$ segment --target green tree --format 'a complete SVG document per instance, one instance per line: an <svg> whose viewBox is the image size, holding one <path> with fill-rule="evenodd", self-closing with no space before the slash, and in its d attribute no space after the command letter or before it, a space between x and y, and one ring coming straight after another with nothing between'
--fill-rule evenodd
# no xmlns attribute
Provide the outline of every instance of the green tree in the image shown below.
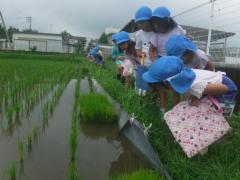
<svg viewBox="0 0 240 180"><path fill-rule="evenodd" d="M80 39L79 39L77 43L75 44L74 45L75 49L77 54L84 54L84 51L86 44L87 41L85 37L84 37Z"/></svg>
<svg viewBox="0 0 240 180"><path fill-rule="evenodd" d="M108 40L108 36L104 33L100 36L99 41L99 43L104 44L108 44L109 43Z"/></svg>
<svg viewBox="0 0 240 180"><path fill-rule="evenodd" d="M6 38L5 32L3 27L0 23L0 38L4 39L5 38Z"/></svg>
<svg viewBox="0 0 240 180"><path fill-rule="evenodd" d="M20 30L14 27L10 26L7 31L11 42L12 42L12 39L13 33L20 32Z"/></svg>
<svg viewBox="0 0 240 180"><path fill-rule="evenodd" d="M72 35L65 30L61 33L63 41L63 45L66 46L67 49L66 50L69 54L70 50L69 41L72 36Z"/></svg>
<svg viewBox="0 0 240 180"><path fill-rule="evenodd" d="M38 30L28 29L23 29L22 32L33 33L38 33Z"/></svg>

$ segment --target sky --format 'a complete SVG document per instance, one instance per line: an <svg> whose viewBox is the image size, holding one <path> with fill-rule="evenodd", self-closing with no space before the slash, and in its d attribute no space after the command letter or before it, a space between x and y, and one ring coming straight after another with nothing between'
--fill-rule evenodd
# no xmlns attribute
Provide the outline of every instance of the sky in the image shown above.
<svg viewBox="0 0 240 180"><path fill-rule="evenodd" d="M112 26L121 29L129 20L133 18L136 10L140 7L144 5L148 6L154 10L157 6L165 6L169 8L173 16L207 1L209 0L0 0L0 9L2 12L7 26L14 26L21 29L25 29L30 26L25 17L30 16L32 17L32 28L42 32L59 33L65 30L76 36L84 36L97 38L108 27ZM232 31L239 33L240 31L240 11L239 13L240 5L240 0L216 0L214 10L213 28L214 27L221 30ZM178 23L208 28L209 26L210 4L175 18Z"/></svg>

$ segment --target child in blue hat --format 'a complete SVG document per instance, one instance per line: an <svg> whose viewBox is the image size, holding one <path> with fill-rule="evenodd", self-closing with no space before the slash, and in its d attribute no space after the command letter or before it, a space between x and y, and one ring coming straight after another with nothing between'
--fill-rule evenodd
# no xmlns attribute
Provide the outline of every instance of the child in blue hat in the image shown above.
<svg viewBox="0 0 240 180"><path fill-rule="evenodd" d="M219 102L223 104L230 103L234 103L235 98L238 92L237 86L235 84L230 78L228 78L224 72L214 72L206 70L193 69L185 67L181 59L175 56L167 56L159 59L154 62L150 68L148 72L144 73L143 78L145 81L158 87L162 86L163 83L166 87L170 88L180 94L184 94L187 93L191 96L192 104L196 106L198 105L200 99L205 96L214 96Z"/></svg>
<svg viewBox="0 0 240 180"><path fill-rule="evenodd" d="M113 34L112 37L112 41L113 45L112 50L112 59L116 60L120 59L124 59L122 57L123 54L119 52L119 50L117 44L117 34Z"/></svg>
<svg viewBox="0 0 240 180"><path fill-rule="evenodd" d="M201 50L196 48L196 46L190 39L185 36L181 35L174 35L167 41L166 46L166 51L168 56L176 56L181 58L186 66L190 68L197 69L203 69L213 71L214 69L214 67L212 63L209 59L209 58L204 51Z"/></svg>
<svg viewBox="0 0 240 180"><path fill-rule="evenodd" d="M125 83L126 87L130 87L132 78L134 73L134 67L133 62L136 61L137 54L135 48L135 42L132 41L128 33L124 31L122 31L118 33L117 38L117 43L120 53L123 53L124 55L124 60L118 60L122 62L118 64L118 72L117 77L124 77L125 79Z"/></svg>
<svg viewBox="0 0 240 180"><path fill-rule="evenodd" d="M137 69L136 78L136 88L138 95L140 95L145 96L148 89L148 85L142 78L142 74L147 71L152 62L149 55L150 42L152 37L154 33L152 30L151 21L150 22L152 15L152 10L148 7L146 6L142 6L136 11L135 16L135 23L139 26L140 30L136 33L136 46L135 46L138 58L140 59L136 65Z"/></svg>
<svg viewBox="0 0 240 180"><path fill-rule="evenodd" d="M149 52L150 58L153 61L157 58L161 57L166 55L165 45L169 38L174 34L178 34L185 35L186 31L180 26L175 22L171 16L171 13L169 9L165 7L157 7L153 12L151 20L154 32L155 32L151 39L151 43ZM167 91L159 93L160 106L167 103L165 103L167 98ZM174 93L174 98L176 102L179 101L179 95L178 97L176 93ZM161 107L161 111L165 112L165 109Z"/></svg>
<svg viewBox="0 0 240 180"><path fill-rule="evenodd" d="M151 18L153 29L155 33L152 37L151 41L150 52L150 57L152 61L155 60L156 57L161 57L166 55L165 46L165 45L168 40L173 34L177 34L184 35L186 34L186 31L174 21L169 10L165 7L159 7L155 9L152 15L152 20Z"/></svg>

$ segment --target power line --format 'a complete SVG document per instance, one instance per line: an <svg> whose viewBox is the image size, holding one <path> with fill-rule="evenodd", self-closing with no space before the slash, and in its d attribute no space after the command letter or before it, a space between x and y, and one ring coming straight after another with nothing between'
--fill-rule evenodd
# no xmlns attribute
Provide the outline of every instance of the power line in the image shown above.
<svg viewBox="0 0 240 180"><path fill-rule="evenodd" d="M196 6L182 12L173 16L174 18L182 15L197 9L204 6L216 1L217 0L208 0L208 1Z"/></svg>

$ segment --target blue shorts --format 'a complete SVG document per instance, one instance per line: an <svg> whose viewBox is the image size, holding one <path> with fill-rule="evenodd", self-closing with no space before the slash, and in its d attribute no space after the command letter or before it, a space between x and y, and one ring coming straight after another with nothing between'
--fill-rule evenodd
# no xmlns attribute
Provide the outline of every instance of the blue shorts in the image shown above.
<svg viewBox="0 0 240 180"><path fill-rule="evenodd" d="M137 64L137 69L136 84L136 88L144 90L148 90L149 88L148 83L144 81L142 77L144 73L148 71L148 68L147 67L143 67L139 64Z"/></svg>
<svg viewBox="0 0 240 180"><path fill-rule="evenodd" d="M228 77L224 75L222 80L222 84L226 85L228 88L229 89L228 92L223 95L216 97L219 101L220 102L230 101L234 101L237 95L238 91L236 84L229 78Z"/></svg>

